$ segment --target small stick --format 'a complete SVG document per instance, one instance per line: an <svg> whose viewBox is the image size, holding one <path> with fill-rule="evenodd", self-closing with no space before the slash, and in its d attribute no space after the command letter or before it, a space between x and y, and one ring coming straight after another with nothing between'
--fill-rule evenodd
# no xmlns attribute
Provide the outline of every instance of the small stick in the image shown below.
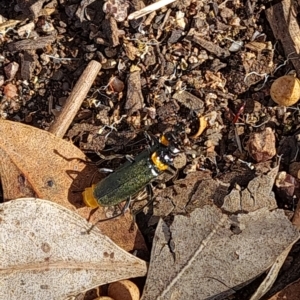
<svg viewBox="0 0 300 300"><path fill-rule="evenodd" d="M167 5L176 1L177 0L161 0L159 1L154 3L138 11L132 13L128 16L128 20L130 20L137 19L146 15L163 7Z"/></svg>
<svg viewBox="0 0 300 300"><path fill-rule="evenodd" d="M101 64L93 59L87 66L74 87L65 104L62 110L59 115L50 127L48 131L59 137L63 138L73 120L81 106L81 105L101 68Z"/></svg>
<svg viewBox="0 0 300 300"><path fill-rule="evenodd" d="M145 26L149 26L152 22L152 21L156 15L156 12L155 11L151 13L150 14L147 18L144 23Z"/></svg>

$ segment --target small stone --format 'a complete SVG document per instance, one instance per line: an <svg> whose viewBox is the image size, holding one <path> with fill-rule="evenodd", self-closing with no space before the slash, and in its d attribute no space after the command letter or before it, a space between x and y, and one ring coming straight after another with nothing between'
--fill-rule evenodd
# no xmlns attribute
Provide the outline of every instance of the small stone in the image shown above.
<svg viewBox="0 0 300 300"><path fill-rule="evenodd" d="M273 83L270 90L270 94L273 101L282 106L291 106L298 102L298 101L300 97L300 83L299 79L291 75L286 75L276 79Z"/></svg>
<svg viewBox="0 0 300 300"><path fill-rule="evenodd" d="M255 132L251 134L248 143L248 151L251 157L257 162L262 162L266 161L270 159L276 155L275 140L275 136L273 131L269 126L262 131L260 132Z"/></svg>
<svg viewBox="0 0 300 300"><path fill-rule="evenodd" d="M173 164L176 169L180 169L186 166L187 162L187 158L185 153L179 153L174 159Z"/></svg>
<svg viewBox="0 0 300 300"><path fill-rule="evenodd" d="M183 30L185 29L186 25L186 23L184 17L185 14L181 11L177 11L176 14L176 23L179 28Z"/></svg>
<svg viewBox="0 0 300 300"><path fill-rule="evenodd" d="M123 91L125 86L123 82L124 81L122 81L116 77L115 77L111 79L110 84L110 85L113 90L113 92L115 92L119 93Z"/></svg>
<svg viewBox="0 0 300 300"><path fill-rule="evenodd" d="M89 44L91 45L85 45L85 47L84 47L87 52L95 52L97 49L95 45L93 44Z"/></svg>
<svg viewBox="0 0 300 300"><path fill-rule="evenodd" d="M113 69L115 68L117 64L116 60L112 59L108 59L107 61L102 63L102 69L106 70L107 69Z"/></svg>
<svg viewBox="0 0 300 300"><path fill-rule="evenodd" d="M90 52L92 53L85 53L84 55L84 59L87 61L89 61L93 59L95 55L93 54L95 53Z"/></svg>
<svg viewBox="0 0 300 300"><path fill-rule="evenodd" d="M140 295L138 287L132 282L128 280L122 280L120 281L111 283L108 288L108 296L114 299L115 300L138 300L140 299Z"/></svg>
<svg viewBox="0 0 300 300"><path fill-rule="evenodd" d="M50 79L57 81L59 81L63 79L64 75L63 71L59 69L60 70L58 70L54 72L52 78Z"/></svg>
<svg viewBox="0 0 300 300"><path fill-rule="evenodd" d="M279 191L280 193L280 198L282 199L287 198L291 198L296 194L296 190L298 190L297 195L299 191L299 183L296 178L289 174L284 171L282 171L278 173L278 174L275 181L275 185Z"/></svg>
<svg viewBox="0 0 300 300"><path fill-rule="evenodd" d="M3 86L3 85L5 82L4 76L2 75L0 75L0 87Z"/></svg>
<svg viewBox="0 0 300 300"><path fill-rule="evenodd" d="M221 10L220 14L221 16L224 20L229 19L231 19L234 15L233 9L232 11L230 8L225 7Z"/></svg>
<svg viewBox="0 0 300 300"><path fill-rule="evenodd" d="M16 62L12 62L10 63L4 67L4 70L7 80L12 80L15 76L19 68L19 64Z"/></svg>
<svg viewBox="0 0 300 300"><path fill-rule="evenodd" d="M18 96L18 91L16 85L12 84L13 83L8 83L8 84L4 86L3 93L7 98L12 99Z"/></svg>
<svg viewBox="0 0 300 300"><path fill-rule="evenodd" d="M29 23L22 26L18 28L17 32L19 36L19 37L30 36L30 33L34 30L35 26L34 22L33 21Z"/></svg>
<svg viewBox="0 0 300 300"><path fill-rule="evenodd" d="M294 162L290 164L289 168L289 172L291 175L299 180L300 180L300 162Z"/></svg>
<svg viewBox="0 0 300 300"><path fill-rule="evenodd" d="M41 26L42 31L45 33L49 33L54 31L55 29L53 25L51 25L53 24L47 21L44 21L44 22Z"/></svg>
<svg viewBox="0 0 300 300"><path fill-rule="evenodd" d="M182 38L183 34L183 30L181 29L173 29L169 38L168 41L169 44L173 44L177 42L178 42L179 39Z"/></svg>
<svg viewBox="0 0 300 300"><path fill-rule="evenodd" d="M179 91L174 94L172 98L176 99L179 102L183 105L192 110L197 112L204 108L204 102L200 99L192 94L186 91Z"/></svg>
<svg viewBox="0 0 300 300"><path fill-rule="evenodd" d="M106 47L104 50L105 54L108 58L111 58L117 55L117 49L115 48L110 47Z"/></svg>
<svg viewBox="0 0 300 300"><path fill-rule="evenodd" d="M129 2L128 2L124 0L109 0L105 2L103 6L103 12L107 14L108 15L112 15L118 23L119 22L123 22L127 17L128 10L129 6Z"/></svg>
<svg viewBox="0 0 300 300"><path fill-rule="evenodd" d="M229 22L231 26L234 26L239 27L241 24L240 25L241 19L237 17L233 17L230 22Z"/></svg>
<svg viewBox="0 0 300 300"><path fill-rule="evenodd" d="M46 92L46 89L42 88L38 90L38 94L41 96L45 96Z"/></svg>
<svg viewBox="0 0 300 300"><path fill-rule="evenodd" d="M193 56L190 56L188 59L188 61L189 63L194 64L198 63L198 61L197 57Z"/></svg>
<svg viewBox="0 0 300 300"><path fill-rule="evenodd" d="M107 60L103 54L102 52L98 51L96 53L98 59L101 64L105 64L107 61Z"/></svg>

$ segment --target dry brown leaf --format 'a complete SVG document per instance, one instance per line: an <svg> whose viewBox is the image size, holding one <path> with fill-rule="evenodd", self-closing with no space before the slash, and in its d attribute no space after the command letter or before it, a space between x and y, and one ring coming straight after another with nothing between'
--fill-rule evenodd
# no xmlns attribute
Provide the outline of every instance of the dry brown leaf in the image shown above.
<svg viewBox="0 0 300 300"><path fill-rule="evenodd" d="M0 120L0 174L3 187L4 199L8 200L20 197L28 197L35 196L53 201L71 210L76 211L83 217L93 223L100 219L105 219L106 217L102 209L98 209L91 217L91 209L84 206L81 193L86 187L91 186L91 182L94 175L98 173L96 166L88 165L84 162L86 158L84 154L71 143L61 139L48 132L29 126L19 123L4 120ZM143 238L137 228L133 232L129 232L132 218L128 214L117 219L97 224L100 229L116 243L123 248L129 251L133 249L146 249Z"/></svg>
<svg viewBox="0 0 300 300"><path fill-rule="evenodd" d="M216 296L224 296L234 293L234 288L240 288L250 280L252 280L271 266L278 256L282 252L299 237L299 233L286 217L283 210L276 210L271 212L265 208L246 214L241 214L231 217L221 213L219 209L213 206L206 206L202 209L197 209L188 216L176 216L170 228L161 220L158 225L154 239L149 270L142 300L163 299L203 299Z"/></svg>
<svg viewBox="0 0 300 300"><path fill-rule="evenodd" d="M0 120L0 128L1 132L0 143L0 150L2 153L2 159L1 166L5 164L8 157L14 165L20 171L19 176L23 176L31 186L37 197L42 197L58 203L72 209L73 208L83 206L80 193L79 191L90 184L93 175L96 170L94 166L87 167L85 163L85 155L77 148L70 143L56 137L48 132L37 129L33 127L14 122L4 120ZM9 186L3 185L5 201L13 198L14 193L18 193L19 186L16 178L11 178L10 170L6 169L5 173L2 166L1 173L1 178L6 177L5 183L7 182ZM13 194L8 198L6 192ZM14 187L18 187L14 191L10 190Z"/></svg>
<svg viewBox="0 0 300 300"><path fill-rule="evenodd" d="M96 228L86 235L86 230L90 227L89 223L75 213L63 207L52 202L35 198L24 198L10 201L0 205L1 226L0 231L1 250L0 263L1 274L0 287L0 299L56 299L64 299L68 296L73 295L110 282L134 277L145 276L147 271L146 263L125 251L116 245Z"/></svg>
<svg viewBox="0 0 300 300"><path fill-rule="evenodd" d="M203 132L206 128L208 124L206 118L207 117L202 116L198 118L199 120L199 127L197 133L191 136L191 138L195 138L194 139L199 137Z"/></svg>

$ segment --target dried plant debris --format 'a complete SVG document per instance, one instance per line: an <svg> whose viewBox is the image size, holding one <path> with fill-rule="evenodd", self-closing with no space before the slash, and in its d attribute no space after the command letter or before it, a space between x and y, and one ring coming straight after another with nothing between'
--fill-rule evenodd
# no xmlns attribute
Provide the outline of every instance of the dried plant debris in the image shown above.
<svg viewBox="0 0 300 300"><path fill-rule="evenodd" d="M188 35L191 39L192 40L198 44L203 48L211 53L215 54L218 57L227 57L230 55L229 51L220 47L214 43L207 40L206 40L199 35L195 34L192 34L191 31Z"/></svg>
<svg viewBox="0 0 300 300"><path fill-rule="evenodd" d="M38 63L38 58L34 51L24 51L24 53L20 54L21 60L21 69L20 73L21 79L29 81L33 77L34 73L34 71Z"/></svg>
<svg viewBox="0 0 300 300"><path fill-rule="evenodd" d="M298 37L300 32L299 24L295 16L289 14L292 8L292 4L286 0L280 3L277 3L266 10L266 16L271 27L274 35L277 40L281 41L286 56L289 56L291 53L296 54L295 57L299 56L298 51L300 46ZM298 76L300 76L300 67L299 58L291 61L295 69Z"/></svg>
<svg viewBox="0 0 300 300"><path fill-rule="evenodd" d="M177 101L185 106L191 110L197 112L198 114L203 113L204 103L202 100L197 97L186 91L181 91L174 94L173 93L173 98L177 100Z"/></svg>
<svg viewBox="0 0 300 300"><path fill-rule="evenodd" d="M233 5L226 3L211 5L206 1L199 3L177 1L172 6L172 10L160 10L133 23L126 20L129 10L137 10L145 6L134 2L130 9L125 1L107 1L102 4L100 11L95 9L99 2L92 0L83 0L78 4L65 5L64 18L57 21L53 15L40 16L37 10L33 14L37 20L15 25L17 30L23 28L18 38L14 38L10 32L6 33L5 45L11 51L19 52L25 49L35 52L38 46L40 58L31 53L31 57L23 57L21 67L21 79L32 81L36 75L42 80L41 74L46 77L63 79L63 74L80 69L83 62L92 59L100 59L103 65L104 77L118 74L124 83L132 66L138 65L141 69L139 73L140 78L132 78L142 82L140 86L132 96L132 81L128 79L125 88L128 91L118 98L121 104L121 113L140 113L144 106L160 108L164 99L168 100L176 98L180 102L179 93L190 93L189 99L195 97L194 105L187 106L191 111L196 110L203 114L213 110L217 111L225 107L229 98L234 101L237 95L229 96L228 92L241 93L251 85L250 81L264 79L260 74L269 74L279 65L273 62L274 46L266 38L266 34L256 25L260 10L253 6L250 14L241 3L237 2ZM48 110L50 119L60 98L69 92L70 84L78 73L74 73L63 82L57 82L55 88L59 92L51 94L52 102ZM19 1L19 10L23 13L34 5L42 11L52 6L44 1L31 1L29 5ZM110 105L112 114L118 104L113 96L101 99L101 88L96 96L104 105ZM25 95L29 100L43 93L45 89L41 84L41 92L35 95L29 90L25 90ZM149 126L149 122L137 122L127 118L129 126L137 124ZM231 44L241 45L235 52L229 51ZM82 47L77 47L81 40L73 34L81 31ZM50 102L50 95L46 95L44 102ZM60 11L55 0L51 5ZM181 120L180 114L174 122L178 124ZM154 118L150 123L155 124L159 120ZM261 70L256 68L255 64L261 66ZM27 29L22 27L30 25ZM263 60L266 55L268 60ZM65 43L69 43L66 48Z"/></svg>
<svg viewBox="0 0 300 300"><path fill-rule="evenodd" d="M99 132L99 128L100 127L89 124L80 123L82 124L78 124L74 125L72 129L68 132L67 136L75 143L79 143L80 148L85 150L86 151L90 150L97 151L103 150L105 146L105 135L109 133L109 130L104 130L100 135Z"/></svg>
<svg viewBox="0 0 300 300"><path fill-rule="evenodd" d="M209 183L211 176L211 174L207 172L203 172L199 171L188 174L186 178L177 181L176 185L159 190L155 190L154 201L156 202L153 213L153 216L166 216L172 213L174 214L179 213L186 213L191 211L190 207L193 203L193 208L197 207L201 207L206 204L213 199L212 195L213 195L215 189L211 189L207 195L203 190L201 184L202 183L208 187L212 187ZM198 196L197 193L198 189L202 191L202 196L198 200L202 203L198 203L195 207L194 199Z"/></svg>
<svg viewBox="0 0 300 300"><path fill-rule="evenodd" d="M129 75L127 81L128 88L127 89L127 97L126 101L125 108L128 112L128 116L140 110L143 106L144 101L143 96L141 89L141 85L140 72L139 70L133 70Z"/></svg>
<svg viewBox="0 0 300 300"><path fill-rule="evenodd" d="M27 50L32 50L41 49L49 45L55 41L55 36L47 36L45 37L40 37L33 40L25 40L14 42L12 42L8 44L7 45L8 50L12 52L16 51Z"/></svg>
<svg viewBox="0 0 300 300"><path fill-rule="evenodd" d="M109 0L104 3L103 8L104 13L111 16L118 22L123 22L127 17L127 11L129 7L129 3L123 0Z"/></svg>
<svg viewBox="0 0 300 300"><path fill-rule="evenodd" d="M224 203L222 207L225 210L232 213L240 211L248 212L250 211L254 211L260 208L265 207L271 210L277 207L277 204L272 191L276 176L278 172L278 167L273 169L266 175L261 175L256 177L250 181L246 189L242 190L238 185L232 190L230 194L226 195L224 199Z"/></svg>
<svg viewBox="0 0 300 300"><path fill-rule="evenodd" d="M17 0L17 4L15 7L16 11L21 12L22 12L23 16L26 17L36 18L40 16L40 15L47 14L47 9L51 8L55 10L56 5L56 1L51 1L50 3L46 3L49 2L45 0L27 1L21 0Z"/></svg>
<svg viewBox="0 0 300 300"><path fill-rule="evenodd" d="M51 15L39 16L42 11L51 7L57 8L56 0L49 3L42 1L18 2L18 10L26 16L30 10L33 16L40 19L30 23L30 32L26 29L33 39L24 38L18 41L10 41L9 31L6 42L10 51L20 51L26 49L40 49L48 47L42 51L59 59L70 58L70 66L72 59L79 59L78 64L75 60L72 64L78 67L79 60L88 60L101 56L101 60L113 59L103 47L110 45L118 59L105 70L128 72L131 66L137 63L142 63L141 81L146 80L148 86L140 91L144 97L150 93L150 99L156 97L154 88L163 76L165 81L180 80L185 88L195 88L199 91L200 95L220 88L217 78L211 78L212 84L201 86L201 82L207 81L207 72L213 69L212 76L219 76L215 74L222 69L227 68L222 77L227 80L222 84L222 92L232 91L237 92L239 86L242 93L248 85L252 75L261 80L260 74L270 74L274 68L275 64L271 67L273 55L268 62L261 60L266 53L273 53L273 46L270 41L262 40L262 36L266 36L256 24L260 12L259 8L253 7L250 15L241 3L237 2L232 6L225 3L210 5L206 0L202 3L193 3L189 1L178 1L172 5L173 10L166 10L158 11L156 16L151 14L133 26L132 21L126 25L126 18L130 8L125 1L107 1L103 4L102 10L96 13L95 8L98 1L90 0L81 0L78 6L71 3L65 7L65 19L56 21ZM69 37L70 45L65 49L58 49L55 44L53 50L49 48L54 42L52 35L48 36L50 29L45 30L46 25L54 31L58 40L65 42L63 35ZM84 38L82 50L74 47L78 45L78 38L71 35L79 30L82 31ZM244 45L235 52L228 51L232 43ZM134 53L125 48L125 41L132 41L128 45L136 44ZM59 61L55 68L62 68L68 61ZM143 6L136 2L131 9L138 10ZM173 86L168 84L171 94L177 94ZM23 78L29 79L28 71L23 70ZM255 63L261 67L268 66L269 69L258 69L254 67ZM124 47L126 52L132 63L126 60L124 54ZM198 71L198 79L191 72ZM168 72L167 66L171 66L172 72ZM72 26L67 29L67 24L72 22ZM78 16L80 22L73 22ZM198 97L198 92L193 92L194 96ZM46 65L52 65L50 60ZM243 62L252 64L246 66ZM35 68L33 64L30 68ZM193 78L189 78L191 73Z"/></svg>
<svg viewBox="0 0 300 300"><path fill-rule="evenodd" d="M269 268L274 262L279 254L299 238L299 234L285 216L283 210L276 210L272 212L265 208L245 215L241 214L231 217L224 215L216 207L207 206L192 212L189 217L181 216L176 216L170 228L161 220L156 230L148 275L142 298L143 300L152 299L169 299L175 296L180 299L206 299L210 297L224 297L234 293L238 289Z"/></svg>
<svg viewBox="0 0 300 300"><path fill-rule="evenodd" d="M201 208L206 205L216 205L227 212L234 213L242 211L247 212L254 211L260 208L266 207L271 210L278 207L272 190L277 176L278 168L273 168L267 172L256 176L248 169L251 173L242 171L236 172L230 172L228 177L223 176L218 179L211 179L211 174L207 172L195 172L189 173L185 179L177 180L175 184L162 190L159 189L155 190L154 197L155 204L153 211L154 218L150 221L151 224L155 222L157 216L163 216L181 214L189 214L196 208ZM277 185L279 186L279 180ZM290 189L292 188L289 184Z"/></svg>
<svg viewBox="0 0 300 300"><path fill-rule="evenodd" d="M17 0L10 4L0 3L0 118L12 120L48 130L58 116L87 64L91 61L99 61L102 67L65 138L80 148L94 161L101 159L101 167L116 169L127 155L135 156L152 145L152 141L146 138L144 133L157 136L169 132L181 153L174 161L175 170L171 169L157 182L153 183L153 211L151 205L143 210L150 219L140 221L151 244L153 235L149 234L160 217L170 219L179 214L188 215L198 208L202 209L206 205L216 206L230 213L256 211L265 206L272 210L278 207L288 209L293 214L299 198L299 169L300 113L297 93L277 89L271 88L273 83L288 78L291 83L298 83L299 67L298 24L295 13L287 23L292 4L285 0L267 5L253 1L199 1L183 0L159 2L159 7L150 13L148 6L157 2L111 0L106 1L86 0L59 1L29 0ZM278 165L280 172L275 181L271 169ZM277 99L286 99L289 103L282 103Z"/></svg>

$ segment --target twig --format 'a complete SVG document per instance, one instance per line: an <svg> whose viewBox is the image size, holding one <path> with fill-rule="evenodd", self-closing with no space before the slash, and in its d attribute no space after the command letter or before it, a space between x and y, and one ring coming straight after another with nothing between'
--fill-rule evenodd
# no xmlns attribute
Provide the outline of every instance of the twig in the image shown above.
<svg viewBox="0 0 300 300"><path fill-rule="evenodd" d="M73 89L66 102L61 112L57 118L50 127L49 131L57 136L62 138L64 136L77 113L79 109L89 90L93 83L101 68L101 64L99 62L92 60L88 65L80 77Z"/></svg>
<svg viewBox="0 0 300 300"><path fill-rule="evenodd" d="M163 32L163 29L166 23L169 18L172 11L171 9L168 9L165 15L164 19L162 23L159 27L158 30L159 28L156 38L157 40L160 39L161 36Z"/></svg>
<svg viewBox="0 0 300 300"><path fill-rule="evenodd" d="M146 15L163 7L167 5L176 1L177 0L161 0L146 7L142 9L133 13L132 13L128 16L128 20L130 20L137 19Z"/></svg>
<svg viewBox="0 0 300 300"><path fill-rule="evenodd" d="M242 145L241 142L238 132L236 125L234 129L235 133L235 136L238 148L241 154L242 153L243 153Z"/></svg>
<svg viewBox="0 0 300 300"><path fill-rule="evenodd" d="M150 14L147 18L144 23L145 26L149 26L152 22L155 16L156 16L156 12L154 11L151 13Z"/></svg>
<svg viewBox="0 0 300 300"><path fill-rule="evenodd" d="M75 60L80 60L80 58L65 58L55 57L54 55L50 55L46 54L44 55L46 56L53 59L63 61L64 60L68 61Z"/></svg>
<svg viewBox="0 0 300 300"><path fill-rule="evenodd" d="M297 18L297 14L294 9L295 9L294 2L290 0L283 0L272 4L269 8L265 10L266 17L269 22L274 36L276 40L280 41L285 53L287 59L289 54L294 52L296 57L300 58L299 54L300 44L299 38L300 34L300 30ZM300 75L300 59L293 59L291 61L296 71L298 78Z"/></svg>

